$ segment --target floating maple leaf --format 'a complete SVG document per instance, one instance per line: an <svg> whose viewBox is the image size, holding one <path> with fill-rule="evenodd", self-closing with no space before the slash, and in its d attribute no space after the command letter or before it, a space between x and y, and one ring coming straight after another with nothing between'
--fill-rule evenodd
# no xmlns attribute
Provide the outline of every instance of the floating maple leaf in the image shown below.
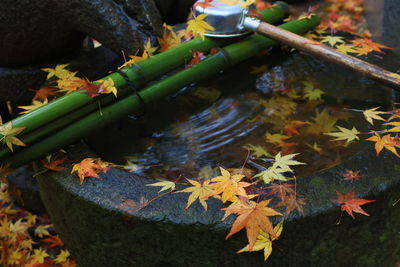
<svg viewBox="0 0 400 267"><path fill-rule="evenodd" d="M378 133L374 132L374 136L372 136L364 140L375 142L375 150L378 157L383 148L386 148L398 157L400 157L396 149L396 147L400 147L400 141L399 137L393 137L389 134L385 134L382 138Z"/></svg>
<svg viewBox="0 0 400 267"><path fill-rule="evenodd" d="M241 203L229 208L222 209L230 212L239 215L234 222L230 231L226 238L227 239L234 234L238 232L244 228L246 228L247 237L249 244L249 251L252 251L255 244L258 236L261 230L267 233L273 238L279 238L274 231L273 226L268 217L273 216L282 216L282 214L267 206L272 199L268 199L257 203L251 200L248 204L246 203Z"/></svg>
<svg viewBox="0 0 400 267"><path fill-rule="evenodd" d="M266 195L277 195L280 199L284 199L287 195L296 195L297 193L293 190L294 186L294 184L285 183L279 184L275 184L275 183L270 186L269 186L266 188L270 190L269 193Z"/></svg>
<svg viewBox="0 0 400 267"><path fill-rule="evenodd" d="M87 177L99 178L98 174L104 172L108 171L109 169L108 163L104 162L99 158L85 158L87 159L83 159L80 163L74 164L71 173L77 172L78 175L80 179L80 183L82 184Z"/></svg>
<svg viewBox="0 0 400 267"><path fill-rule="evenodd" d="M335 137L337 137L332 141L342 141L340 140L346 141L346 145L347 144L354 140L359 140L359 138L357 135L361 133L353 126L354 127L350 130L343 127L337 126L337 127L339 130L339 132L327 133L325 133L323 134Z"/></svg>
<svg viewBox="0 0 400 267"><path fill-rule="evenodd" d="M361 178L360 174L359 176L360 171L355 171L346 169L346 171L345 172L341 174L343 176L344 180L348 180L350 181L362 179Z"/></svg>
<svg viewBox="0 0 400 267"><path fill-rule="evenodd" d="M376 107L371 109L365 110L364 109L363 114L366 120L372 125L373 125L373 119L378 120L384 121L386 120L379 115L380 114L384 114L387 112L379 111L375 111L380 107Z"/></svg>
<svg viewBox="0 0 400 267"><path fill-rule="evenodd" d="M342 211L346 211L354 220L355 218L352 212L360 213L367 216L371 216L363 210L360 206L361 206L368 203L374 202L376 200L369 200L357 198L354 198L355 194L355 189L353 188L352 190L345 195L337 191L336 191L338 198L336 201L337 203L342 204L341 209Z"/></svg>

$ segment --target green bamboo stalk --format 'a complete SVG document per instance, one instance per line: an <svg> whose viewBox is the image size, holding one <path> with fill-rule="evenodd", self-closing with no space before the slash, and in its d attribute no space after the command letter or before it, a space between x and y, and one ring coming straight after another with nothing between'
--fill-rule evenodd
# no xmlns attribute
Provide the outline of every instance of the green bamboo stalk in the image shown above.
<svg viewBox="0 0 400 267"><path fill-rule="evenodd" d="M93 99L81 92L74 92L65 96L16 119L12 121L14 127L27 127L19 137L25 144L30 145L86 115L94 111L100 107L106 106L111 103L123 98L132 93L131 88L125 88L126 82L119 73L113 73L101 79L104 80L110 78L114 81L115 85L118 89L118 99L111 95L104 95ZM197 38L178 47L156 55L129 68L125 68L122 70L130 79L133 83L139 87L159 76L186 63L192 56L192 50L207 52L212 48L228 44L238 40L237 38L221 38L225 40L213 38ZM288 6L285 2L280 2L273 8L264 10L259 12L263 20L272 23L276 23L280 21L288 15ZM3 148L0 152L0 160L10 155L13 152L7 148ZM23 148L15 146L14 151L18 151Z"/></svg>
<svg viewBox="0 0 400 267"><path fill-rule="evenodd" d="M205 60L189 69L184 70L174 75L147 87L140 92L141 97L145 103L149 103L175 92L186 85L201 80L207 79L223 70L228 68L270 47L277 45L277 42L265 37L256 34L251 37L243 41L229 45L215 55L209 57ZM137 95L131 95L103 109L101 114L98 112L94 112L79 120L53 135L48 137L3 161L10 162L12 167L18 167L27 163L33 160L38 159L80 139L82 137L140 109L141 105L141 101ZM304 19L296 21L292 21L284 24L279 27L298 34L302 34L318 25L320 21L319 17L314 16L310 19Z"/></svg>
<svg viewBox="0 0 400 267"><path fill-rule="evenodd" d="M156 55L131 67L127 67L122 70L139 89L148 82L182 65L192 58L192 51L208 52L215 47L220 47L236 41L238 39L226 38L198 38L189 41L167 51ZM72 111L77 109L83 106L97 101L109 103L115 100L113 96L104 96L94 99L82 92L73 92L58 99L27 114L19 117L12 121L13 127L26 127L24 135L57 119L68 114ZM265 21L273 24L278 22L288 15L288 7L286 3L282 2L273 8L258 12L263 16ZM120 88L126 85L125 79L117 72L100 79L103 80L110 78L113 80L116 87ZM127 91L120 91L119 94L125 96Z"/></svg>

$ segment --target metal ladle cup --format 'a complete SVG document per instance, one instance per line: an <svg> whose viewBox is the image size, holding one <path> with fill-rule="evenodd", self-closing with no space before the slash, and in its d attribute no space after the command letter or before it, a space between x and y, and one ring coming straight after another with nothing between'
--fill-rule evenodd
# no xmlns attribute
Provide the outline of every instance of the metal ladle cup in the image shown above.
<svg viewBox="0 0 400 267"><path fill-rule="evenodd" d="M251 32L255 32L284 44L325 60L353 70L362 75L387 85L397 90L400 90L400 75L389 71L359 59L340 52L332 48L316 42L313 42L301 36L266 23L256 18L248 16L248 8L243 7L238 3L234 5L220 4L218 0L208 2L211 6L204 8L196 4L195 13L197 15L203 14L207 15L204 20L216 30L211 31L207 31L205 35L209 37L215 37L222 38L240 36ZM245 1L239 1L241 4Z"/></svg>

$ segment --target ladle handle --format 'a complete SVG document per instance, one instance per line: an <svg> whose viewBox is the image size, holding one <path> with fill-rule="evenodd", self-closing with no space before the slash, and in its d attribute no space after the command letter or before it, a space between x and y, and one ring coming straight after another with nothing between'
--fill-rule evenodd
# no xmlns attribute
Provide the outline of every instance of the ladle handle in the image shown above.
<svg viewBox="0 0 400 267"><path fill-rule="evenodd" d="M299 35L293 33L263 22L261 22L256 29L256 32L284 44L325 60L353 70L362 75L387 85L395 89L400 91L400 75L386 70L382 68L359 59L340 52L325 45L316 43Z"/></svg>

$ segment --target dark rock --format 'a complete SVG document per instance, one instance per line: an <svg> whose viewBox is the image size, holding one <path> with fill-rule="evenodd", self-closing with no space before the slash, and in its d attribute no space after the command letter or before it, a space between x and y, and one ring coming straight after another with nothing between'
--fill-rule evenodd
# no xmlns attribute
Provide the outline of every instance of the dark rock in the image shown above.
<svg viewBox="0 0 400 267"><path fill-rule="evenodd" d="M121 207L124 200L132 200L139 204L141 197L150 199L158 195L158 188L145 186L155 181L112 168L108 173L101 175L101 179L88 179L81 186L77 175L70 175L68 171L61 173L46 173L38 179L42 196L56 229L60 234L69 249L82 267L104 266L264 266L262 253L242 254L234 253L247 243L243 234L224 240L232 219L222 223L220 205L217 201L209 201L209 209L206 213L197 202L188 211L184 209L188 194L173 194L160 198L138 212ZM281 249L275 249L271 258L268 262L268 266L378 266L393 266L396 261L400 260L400 238L397 232L400 226L400 214L397 207L391 206L399 197L398 191L400 166L397 157L384 153L377 162L375 153L372 146L365 149L343 164L331 169L298 180L298 185L307 200L304 216L292 215L285 223L283 236L275 243ZM335 225L340 216L340 208L335 204L336 190L345 193L351 190L354 184L343 181L339 174L347 168L361 170L363 177L361 181L357 181L357 196L378 200L364 208L372 217L357 216L356 221L344 214L340 225ZM76 162L83 158L96 156L84 146L80 145L69 150L69 155Z"/></svg>
<svg viewBox="0 0 400 267"><path fill-rule="evenodd" d="M11 100L19 104L25 104L34 94L27 92L27 88L38 89L45 79L45 73L39 70L46 65L53 65L70 60L82 45L85 36L89 36L97 40L122 58L122 51L127 55L135 53L149 39L155 40L155 34L159 34L161 30L162 19L157 9L159 7L164 18L171 22L183 21L186 16L193 1L189 0L169 1L165 0L157 1L157 6L153 0L84 0L69 0L61 1L57 0L35 1L25 0L17 1L5 0L0 5L0 34L2 38L0 45L0 101ZM98 64L93 64L92 68L96 69Z"/></svg>

